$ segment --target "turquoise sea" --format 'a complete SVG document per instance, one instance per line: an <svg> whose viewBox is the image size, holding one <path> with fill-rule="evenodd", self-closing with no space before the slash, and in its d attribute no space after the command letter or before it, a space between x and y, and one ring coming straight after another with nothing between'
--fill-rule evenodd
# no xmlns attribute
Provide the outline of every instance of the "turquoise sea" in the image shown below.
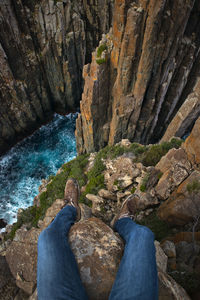
<svg viewBox="0 0 200 300"><path fill-rule="evenodd" d="M75 129L75 121L78 114L70 114L66 116L61 116L56 113L52 121L35 132L35 133L19 143L3 156L0 157L0 218L5 219L7 223L11 224L16 221L17 212L19 208L26 208L32 205L34 197L38 194L38 188L41 183L41 179L46 178L51 174L55 174L62 164L72 159L76 156Z"/></svg>

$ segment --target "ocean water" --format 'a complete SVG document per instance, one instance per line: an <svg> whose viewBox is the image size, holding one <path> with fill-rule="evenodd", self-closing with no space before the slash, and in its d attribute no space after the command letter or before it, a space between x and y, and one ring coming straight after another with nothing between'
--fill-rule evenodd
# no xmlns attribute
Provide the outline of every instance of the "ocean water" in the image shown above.
<svg viewBox="0 0 200 300"><path fill-rule="evenodd" d="M38 188L41 183L41 179L46 178L51 174L55 174L62 164L72 159L76 156L75 129L75 120L77 116L76 114L71 114L67 116L61 116L56 113L52 121L38 130L32 135L16 145L8 152L4 156L0 157L0 218L5 219L7 223L11 224L16 221L17 212L19 208L26 208L32 205L34 197L38 194Z"/></svg>

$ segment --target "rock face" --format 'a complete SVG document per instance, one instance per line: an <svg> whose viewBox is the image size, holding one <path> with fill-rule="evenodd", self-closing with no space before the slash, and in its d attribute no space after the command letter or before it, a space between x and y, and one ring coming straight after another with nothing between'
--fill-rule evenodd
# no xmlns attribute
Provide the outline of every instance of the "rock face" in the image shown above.
<svg viewBox="0 0 200 300"><path fill-rule="evenodd" d="M15 295L17 294L18 288L15 283L15 280L11 273L8 265L6 261L5 257L0 255L0 299L5 300L14 299Z"/></svg>
<svg viewBox="0 0 200 300"><path fill-rule="evenodd" d="M188 177L191 172L192 168L191 164L188 160L187 155L184 150L180 148L181 149L172 149L163 157L161 159L157 165L156 164L156 169L160 170L163 174L158 183L156 187L156 192L159 197L163 200L166 200L174 189L176 187Z"/></svg>
<svg viewBox="0 0 200 300"><path fill-rule="evenodd" d="M90 60L91 52L97 45L102 33L108 31L111 24L112 12L112 1L104 0L91 1L43 0L24 1L20 0L15 1L9 0L5 0L0 2L0 67L1 71L0 80L0 103L1 107L0 124L0 155L18 140L32 132L43 123L48 121L54 112L63 113L68 113L76 110L79 104L82 90L82 66Z"/></svg>
<svg viewBox="0 0 200 300"><path fill-rule="evenodd" d="M144 143L154 142L161 137L180 107L186 100L191 106L187 113L183 113L184 107L181 111L183 118L177 128L171 131L178 136L184 135L191 127L199 114L199 87L198 76L200 62L199 45L199 32L200 24L199 20L200 4L197 0L184 1L180 0L174 2L159 0L141 1L116 0L114 5L112 39L113 47L108 60L99 66L94 55L91 65L87 65L84 73L85 85L81 103L81 114L77 122L77 148L79 153L94 151L98 150L107 144L113 144L126 137L131 141L138 141Z"/></svg>
<svg viewBox="0 0 200 300"><path fill-rule="evenodd" d="M16 280L16 283L18 287L24 290L27 294L31 295L33 292L36 285L36 277L37 255L37 242L39 234L42 231L39 229L33 228L29 231L23 228L18 230L13 241L6 251L6 259L11 270L12 274Z"/></svg>
<svg viewBox="0 0 200 300"><path fill-rule="evenodd" d="M200 195L200 172L194 171L190 176L179 185L178 189L173 192L167 201L166 201L159 207L158 212L159 217L164 220L171 224L178 225L184 225L191 221L194 221L194 218L200 214L200 201L199 203ZM197 184L197 189L194 183L199 181L199 187Z"/></svg>
<svg viewBox="0 0 200 300"><path fill-rule="evenodd" d="M166 141L170 140L173 136L179 136L179 137L183 136L185 132L190 129L191 126L200 114L200 97L199 99L200 91L200 78L198 77L195 85L194 88L180 108L171 122L168 127L162 139L162 141Z"/></svg>
<svg viewBox="0 0 200 300"><path fill-rule="evenodd" d="M199 117L195 124L190 135L185 142L183 146L187 154L189 159L193 164L195 168L200 169L200 149L199 145L200 127L200 119Z"/></svg>

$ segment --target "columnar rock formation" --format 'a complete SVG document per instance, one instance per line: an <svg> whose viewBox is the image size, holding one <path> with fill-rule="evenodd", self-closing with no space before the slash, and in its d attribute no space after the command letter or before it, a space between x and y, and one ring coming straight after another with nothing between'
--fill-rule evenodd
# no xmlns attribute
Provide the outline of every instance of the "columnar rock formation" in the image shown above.
<svg viewBox="0 0 200 300"><path fill-rule="evenodd" d="M77 122L77 148L79 153L94 151L98 150L107 144L114 144L123 138L144 143L154 142L160 139L173 118L186 99L190 110L184 116L178 129L173 129L168 137L174 134L181 136L190 130L199 114L199 99L200 95L198 86L200 59L199 47L200 39L200 2L196 0L182 0L172 1L168 0L132 1L116 0L114 6L112 40L114 45L109 58L105 63L98 65L94 53L91 65L86 66L84 74L85 86L81 104L81 114ZM193 110L190 103L192 102Z"/></svg>
<svg viewBox="0 0 200 300"><path fill-rule="evenodd" d="M52 116L53 112L64 113L75 111L79 105L82 89L82 69L84 64L90 60L91 53L100 38L102 33L108 31L111 24L112 14L112 1L104 0L87 1L73 0L44 0L40 1L36 0L29 1L21 0L2 0L0 4L0 102L1 109L0 114L0 154L7 149L18 140L29 134Z"/></svg>

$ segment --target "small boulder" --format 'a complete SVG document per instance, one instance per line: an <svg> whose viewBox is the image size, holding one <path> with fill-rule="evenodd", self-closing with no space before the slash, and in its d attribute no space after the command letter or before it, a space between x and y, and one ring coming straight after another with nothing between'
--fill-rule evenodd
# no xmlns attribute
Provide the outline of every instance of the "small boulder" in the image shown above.
<svg viewBox="0 0 200 300"><path fill-rule="evenodd" d="M167 263L168 259L166 255L161 247L159 242L157 241L155 241L154 244L155 244L156 252L156 257L157 267L164 272L168 271L167 270Z"/></svg>
<svg viewBox="0 0 200 300"><path fill-rule="evenodd" d="M112 192L105 189L101 189L100 191L99 189L98 195L103 198L109 200L111 200L116 201L117 199L117 198L116 194Z"/></svg>
<svg viewBox="0 0 200 300"><path fill-rule="evenodd" d="M169 258L175 258L176 256L176 249L175 244L171 241L165 240L161 245L162 248L165 253L168 257Z"/></svg>
<svg viewBox="0 0 200 300"><path fill-rule="evenodd" d="M87 194L86 197L88 200L92 201L92 213L96 215L97 213L97 215L102 212L102 208L104 207L104 199L99 196L91 194Z"/></svg>
<svg viewBox="0 0 200 300"><path fill-rule="evenodd" d="M173 148L168 151L166 155L162 157L155 167L156 169L160 170L163 174L168 171L168 170L173 168L173 167L178 165L184 168L189 172L190 168L191 170L191 165L184 150L181 148L177 149Z"/></svg>
<svg viewBox="0 0 200 300"><path fill-rule="evenodd" d="M160 170L163 174L158 183L155 189L157 194L161 199L166 200L174 189L176 187L184 181L189 175L191 171L191 165L187 158L187 156L184 150L180 148L181 149L176 149L172 148L165 156L163 156L156 166L156 169Z"/></svg>
<svg viewBox="0 0 200 300"><path fill-rule="evenodd" d="M89 219L92 215L92 211L90 207L82 203L79 204L81 211L81 221L84 220Z"/></svg>
<svg viewBox="0 0 200 300"><path fill-rule="evenodd" d="M142 210L159 204L158 198L154 195L153 196L148 192L142 192L139 187L138 187L133 195L135 194L139 197L138 208L138 209L142 209Z"/></svg>

